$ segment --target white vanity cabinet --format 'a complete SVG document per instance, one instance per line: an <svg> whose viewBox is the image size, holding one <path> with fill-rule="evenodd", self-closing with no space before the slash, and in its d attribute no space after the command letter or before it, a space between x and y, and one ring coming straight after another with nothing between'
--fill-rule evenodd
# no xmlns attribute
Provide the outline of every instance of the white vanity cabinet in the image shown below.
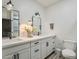
<svg viewBox="0 0 79 59"><path fill-rule="evenodd" d="M30 59L30 44L24 44L24 45L12 47L3 49L3 57L2 55L3 58L1 59Z"/></svg>
<svg viewBox="0 0 79 59"><path fill-rule="evenodd" d="M3 56L3 59L30 59L30 49L25 49L20 51L19 51L10 55Z"/></svg>
<svg viewBox="0 0 79 59"><path fill-rule="evenodd" d="M55 43L54 43L54 40L55 40L54 36L42 37L41 38L39 37L39 38L34 38L34 39L32 38L33 40L30 41L28 42L27 41L25 42L25 39L22 44L21 43L18 43L16 44L16 43L13 45L12 46L7 46L7 48L6 48L6 45L5 48L3 47L3 49L2 49L2 56L3 58L2 59L45 59L48 55L51 54L55 49L54 49L55 48ZM17 44L19 44L17 45ZM34 40L35 39L35 40ZM27 43L26 43L27 42Z"/></svg>
<svg viewBox="0 0 79 59"><path fill-rule="evenodd" d="M52 37L47 37L49 38L45 38L42 40L41 49L41 55L42 59L43 59L47 56L54 51L55 46L54 41L55 39Z"/></svg>

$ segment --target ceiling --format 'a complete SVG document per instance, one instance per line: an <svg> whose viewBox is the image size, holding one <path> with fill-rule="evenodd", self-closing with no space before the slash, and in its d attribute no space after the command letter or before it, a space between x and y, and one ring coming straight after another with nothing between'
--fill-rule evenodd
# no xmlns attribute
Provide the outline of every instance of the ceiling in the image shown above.
<svg viewBox="0 0 79 59"><path fill-rule="evenodd" d="M42 5L42 6L47 7L61 0L35 0Z"/></svg>
<svg viewBox="0 0 79 59"><path fill-rule="evenodd" d="M59 1L61 0L36 0L38 3L45 7L47 7L58 2ZM6 2L10 0L2 0L2 5L5 5L5 3L8 3Z"/></svg>

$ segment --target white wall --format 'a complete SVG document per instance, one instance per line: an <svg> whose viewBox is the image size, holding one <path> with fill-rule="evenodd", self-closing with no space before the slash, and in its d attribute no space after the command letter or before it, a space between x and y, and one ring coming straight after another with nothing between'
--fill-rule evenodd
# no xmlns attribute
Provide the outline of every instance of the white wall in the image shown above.
<svg viewBox="0 0 79 59"><path fill-rule="evenodd" d="M6 8L2 8L2 18L5 18L10 19L10 15L11 15L9 11L6 10Z"/></svg>
<svg viewBox="0 0 79 59"><path fill-rule="evenodd" d="M76 30L77 32L76 28L77 14L76 16L77 12L76 14L77 9L76 11L77 8L76 3L77 5L76 0L63 0L47 8L46 11L47 15L46 13L47 17L47 19L48 23L46 24L50 25L48 24L52 22L55 23L54 30L53 31L49 29L48 30L50 33L55 32L56 33L58 38L64 40L76 40ZM48 25L48 27L49 27L49 26Z"/></svg>

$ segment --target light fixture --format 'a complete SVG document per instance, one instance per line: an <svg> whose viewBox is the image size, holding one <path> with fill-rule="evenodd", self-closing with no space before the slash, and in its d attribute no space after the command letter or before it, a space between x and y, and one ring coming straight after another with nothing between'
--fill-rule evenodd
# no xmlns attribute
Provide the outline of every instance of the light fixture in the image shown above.
<svg viewBox="0 0 79 59"><path fill-rule="evenodd" d="M11 0L9 2L8 1L6 6L7 10L12 10L13 9L13 5L11 1Z"/></svg>
<svg viewBox="0 0 79 59"><path fill-rule="evenodd" d="M36 12L35 14L36 16L39 15L40 16L39 12Z"/></svg>

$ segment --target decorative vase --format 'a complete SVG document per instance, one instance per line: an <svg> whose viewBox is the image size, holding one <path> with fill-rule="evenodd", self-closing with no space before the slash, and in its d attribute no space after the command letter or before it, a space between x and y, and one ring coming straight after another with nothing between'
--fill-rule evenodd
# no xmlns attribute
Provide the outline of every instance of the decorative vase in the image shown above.
<svg viewBox="0 0 79 59"><path fill-rule="evenodd" d="M33 37L32 32L27 32L27 37Z"/></svg>

